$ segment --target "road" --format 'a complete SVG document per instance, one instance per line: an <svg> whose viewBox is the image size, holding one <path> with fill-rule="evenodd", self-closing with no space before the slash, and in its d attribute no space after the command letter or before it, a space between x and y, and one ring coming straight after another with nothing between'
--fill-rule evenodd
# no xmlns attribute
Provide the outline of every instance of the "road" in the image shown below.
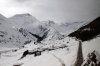
<svg viewBox="0 0 100 66"><path fill-rule="evenodd" d="M76 61L74 65L75 66L81 66L83 62L83 58L82 49L82 43L83 42L79 41L79 45L77 55Z"/></svg>

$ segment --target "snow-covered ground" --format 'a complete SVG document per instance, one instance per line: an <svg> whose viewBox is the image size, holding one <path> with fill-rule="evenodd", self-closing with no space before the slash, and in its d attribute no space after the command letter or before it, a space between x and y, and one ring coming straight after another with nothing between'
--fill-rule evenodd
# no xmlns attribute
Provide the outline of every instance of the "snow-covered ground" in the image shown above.
<svg viewBox="0 0 100 66"><path fill-rule="evenodd" d="M42 43L42 45L40 44L34 45L34 42L32 42L29 44L25 45L25 48L19 49L17 50L19 51L14 52L12 51L13 49L12 50L7 52L1 53L0 58L0 66L11 66L15 65L28 66L34 66L32 65L39 66L64 66L62 65L69 66L74 65L74 64L76 60L77 55L78 45L79 42L72 38L66 37L65 39L53 41L51 43L47 44L46 44L47 42ZM83 56L85 60L87 57L88 53L90 53L95 50L99 53L97 54L100 54L100 44L99 46L100 41L100 37L97 38L90 41L83 42L82 48L83 50ZM24 58L20 60L18 60L22 55L24 51L28 50L27 49L29 50L33 50L39 47L43 48L41 49L46 48L51 48L53 44L56 48L57 45L59 47L63 44L65 44L65 42L68 47L61 49L63 48L56 49L51 51L47 51L41 52L43 53L39 56L34 57L34 54L28 55ZM97 58L100 62L100 57L98 57ZM2 51L5 50L5 49L3 49L1 48ZM8 50L12 49L10 48L11 49L7 48L9 49L5 48Z"/></svg>
<svg viewBox="0 0 100 66"><path fill-rule="evenodd" d="M19 50L15 52L11 51L5 53L5 52L1 54L0 61L0 66L12 66L18 64L23 64L20 66L34 66L32 65L39 66L62 66L60 65L64 66L62 65L68 66L73 65L75 61L77 55L78 45L79 42L74 39L67 37L66 38L59 41L52 42L52 43L52 44L43 45L37 44L39 45L34 45L34 42L32 42L29 44L24 47L26 48L21 49L17 49ZM34 48L39 48L37 47L46 48L51 48L52 46L53 45L55 46L55 49L57 45L59 47L63 44L64 44L68 46L68 47L65 48L61 48L50 51L46 51L42 52L43 53L39 56L34 57L34 54L30 55L28 55L24 58L20 60L18 60L22 55L24 51L28 49L29 50L34 50ZM2 49L1 49L2 51L4 50ZM54 45L53 42L54 43L55 43Z"/></svg>
<svg viewBox="0 0 100 66"><path fill-rule="evenodd" d="M92 51L96 50L100 56L100 37L96 38L95 38L90 41L87 41L83 42L83 53L84 59L86 59L88 54L89 53L94 52ZM100 62L100 57L98 59Z"/></svg>

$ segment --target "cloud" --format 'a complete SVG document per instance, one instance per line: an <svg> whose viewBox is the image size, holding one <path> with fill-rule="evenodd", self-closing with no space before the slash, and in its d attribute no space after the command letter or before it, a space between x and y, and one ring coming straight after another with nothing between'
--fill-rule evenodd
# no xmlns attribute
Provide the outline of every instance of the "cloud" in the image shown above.
<svg viewBox="0 0 100 66"><path fill-rule="evenodd" d="M3 4L2 3L2 8L0 5L0 12L5 15L8 16L9 16L20 13L29 13L36 17L38 19L42 21L47 20L53 20L57 22L66 22L81 21L90 21L94 19L99 16L100 16L100 10L99 5L100 7L100 1L98 0L93 1L95 0L12 0L6 1L8 0L2 0ZM1 6L1 2L0 4Z"/></svg>
<svg viewBox="0 0 100 66"><path fill-rule="evenodd" d="M21 2L25 2L30 0L16 0L14 1Z"/></svg>

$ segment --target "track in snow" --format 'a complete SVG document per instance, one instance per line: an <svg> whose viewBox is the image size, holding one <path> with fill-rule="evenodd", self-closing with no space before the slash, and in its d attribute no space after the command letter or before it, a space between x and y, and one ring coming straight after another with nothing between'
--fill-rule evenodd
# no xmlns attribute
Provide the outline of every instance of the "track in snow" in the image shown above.
<svg viewBox="0 0 100 66"><path fill-rule="evenodd" d="M52 55L57 59L58 59L61 64L61 66L65 66L65 63L59 58L53 54Z"/></svg>

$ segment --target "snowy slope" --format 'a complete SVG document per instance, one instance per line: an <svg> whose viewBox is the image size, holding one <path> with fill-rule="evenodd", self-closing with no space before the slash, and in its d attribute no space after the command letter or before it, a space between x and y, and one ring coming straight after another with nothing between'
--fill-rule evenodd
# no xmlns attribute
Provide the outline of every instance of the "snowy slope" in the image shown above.
<svg viewBox="0 0 100 66"><path fill-rule="evenodd" d="M19 47L23 46L26 41L32 41L36 39L34 37L30 37L32 36L27 32L29 31L27 31L22 28L18 27L18 25L17 25L9 19L5 18L4 16L0 15L0 48L3 47L13 48L14 47Z"/></svg>
<svg viewBox="0 0 100 66"><path fill-rule="evenodd" d="M41 22L34 17L29 14L18 14L8 19L1 15L0 18L0 26L1 24L0 28L1 32L1 36L0 37L1 37L1 41L0 42L2 43L0 45L4 44L8 45L7 46L10 44L13 45L11 44L16 44L18 46L22 45L21 46L25 43L25 42L34 40L35 41L37 40L28 32L32 32L32 33L37 35L41 37L43 37L45 34L45 39L42 41L48 41L52 39L53 40L63 39L67 34L65 34L69 32L69 29L67 27L69 26L64 25L66 26L62 26L57 24L52 21L47 21ZM8 43L6 42L10 43L9 44L8 44L5 43ZM83 24L82 22L81 26Z"/></svg>
<svg viewBox="0 0 100 66"><path fill-rule="evenodd" d="M40 37L43 39L47 40L47 41L51 39L54 40L55 39L59 39L63 38L69 34L70 33L74 31L87 22L82 22L68 23L64 23L59 25L53 21L49 21L51 20L41 22L31 15L29 14L18 14L16 15L15 15L12 17L10 19L21 27L25 29L34 34L38 35ZM45 38L42 38L44 35L45 35Z"/></svg>
<svg viewBox="0 0 100 66"><path fill-rule="evenodd" d="M87 64L88 62L89 64L87 65L91 66L94 65L95 66L100 66L100 37L99 37L97 38L96 38L90 41L87 41L83 42L83 52L84 60L85 60L82 65L83 66ZM91 55L94 53L96 55ZM89 56L90 54L90 58ZM95 64L94 62L95 60ZM94 59L91 59L92 58ZM89 60L90 60L90 61L89 62ZM91 63L91 61L92 61L92 62ZM97 64L98 64L99 65L97 65Z"/></svg>
<svg viewBox="0 0 100 66"><path fill-rule="evenodd" d="M89 53L90 53L95 50L100 54L100 37L99 37L97 38L96 38L90 41L87 41L83 42L83 51L84 57L86 60L86 58L88 54ZM100 62L100 59L99 60Z"/></svg>
<svg viewBox="0 0 100 66"><path fill-rule="evenodd" d="M49 37L51 40L52 38L55 39L55 37L53 38L54 35L56 35L57 39L59 38L57 36L59 36L60 34L58 35L58 33L56 34L57 31L56 30L55 28L57 28L58 26L56 27L55 25L57 25L54 22L51 22L51 21L40 22L37 19L29 14L19 14L14 16L9 19L13 20L13 22L14 22L19 25L21 27L36 35L35 34L41 37L43 37L43 36L45 33L48 33L48 37L50 34L51 38ZM55 26L55 28L53 26ZM28 24L27 23L28 23ZM53 24L52 24L53 23ZM54 25L53 24L54 24ZM52 31L53 31L53 32ZM52 33L51 32L52 32ZM46 37L47 37L47 36Z"/></svg>
<svg viewBox="0 0 100 66"><path fill-rule="evenodd" d="M17 14L9 18L12 20L16 22L16 24L17 24L22 27L26 27L26 26L34 23L39 22L36 18L31 15L27 13L23 14Z"/></svg>
<svg viewBox="0 0 100 66"><path fill-rule="evenodd" d="M81 27L89 23L90 22L74 22L70 23L61 23L60 26L61 27L63 28L60 30L63 30L63 33L67 35L68 35L73 32L80 28Z"/></svg>
<svg viewBox="0 0 100 66"><path fill-rule="evenodd" d="M40 21L36 19L36 18L31 15L27 13L25 14L17 14L9 18L10 19L18 25L23 28L28 30L28 31L33 33L36 34L40 33L39 29L40 31L39 26L40 28Z"/></svg>
<svg viewBox="0 0 100 66"><path fill-rule="evenodd" d="M83 41L87 41L90 40L94 38L98 35L100 34L100 17L98 17L89 23L81 27L77 30L69 34L70 37L77 37L75 38L79 39Z"/></svg>
<svg viewBox="0 0 100 66"><path fill-rule="evenodd" d="M24 47L26 48L20 49L16 52L11 52L13 51L8 52L5 54L6 53L1 54L0 62L0 66L11 66L15 65L28 66L34 66L32 65L39 66L46 66L44 65L49 66L59 66L64 65L69 66L74 64L75 63L75 59L77 54L78 43L79 42L75 41L75 39L67 37L66 38L59 41L60 40L54 41L53 40L51 44L46 43L48 44L44 44L43 42L42 47L41 44L36 45L32 44L34 43L32 42L29 44ZM29 50L36 50L32 48L36 48L40 47L43 49L44 48L48 48L48 49L52 47L52 45L55 47L55 50L50 51L46 51L42 52L42 55L34 57L34 54L28 55L24 58L19 60L18 60L22 55L23 52L28 49ZM63 44L64 44L68 46L68 47L61 49L63 48L59 48L57 50L56 47L61 47L62 45ZM9 60L10 58L10 62Z"/></svg>

